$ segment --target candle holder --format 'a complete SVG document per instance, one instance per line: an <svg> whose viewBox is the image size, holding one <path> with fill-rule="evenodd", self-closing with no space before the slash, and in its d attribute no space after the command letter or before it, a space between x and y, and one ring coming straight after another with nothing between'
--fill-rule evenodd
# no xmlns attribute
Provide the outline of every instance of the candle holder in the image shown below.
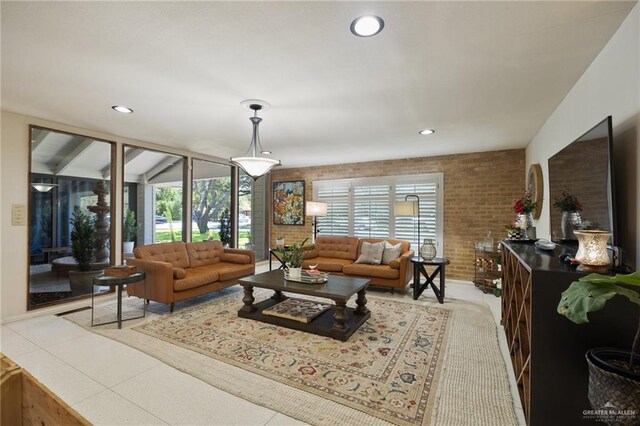
<svg viewBox="0 0 640 426"><path fill-rule="evenodd" d="M591 272L607 272L611 261L608 254L607 247L607 243L612 234L610 231L591 230L575 230L574 233L578 239L579 245L575 258L580 264L577 269L578 271Z"/></svg>

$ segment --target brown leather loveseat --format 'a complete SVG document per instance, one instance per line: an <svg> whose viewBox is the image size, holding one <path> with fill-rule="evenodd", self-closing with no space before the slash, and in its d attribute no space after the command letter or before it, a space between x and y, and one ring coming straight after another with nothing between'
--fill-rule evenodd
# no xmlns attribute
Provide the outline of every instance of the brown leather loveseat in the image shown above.
<svg viewBox="0 0 640 426"><path fill-rule="evenodd" d="M175 302L221 289L236 284L240 278L255 274L255 252L251 250L233 249L224 248L219 240L193 243L176 242L170 243L161 243L139 246L134 249L135 258L127 259L127 264L136 266L137 270L146 272L146 295L142 285L136 285L128 286L127 290L128 294L170 305L171 312L173 312Z"/></svg>
<svg viewBox="0 0 640 426"><path fill-rule="evenodd" d="M372 286L388 287L392 289L404 289L413 277L413 268L409 261L413 254L408 241L392 239L359 238L344 236L317 236L315 244L315 248L306 254L302 267L308 269L310 265L318 265L317 270L349 276L369 278ZM385 241L392 245L401 244L401 251L399 256L386 264L376 264L354 263L362 253L363 242L376 243Z"/></svg>

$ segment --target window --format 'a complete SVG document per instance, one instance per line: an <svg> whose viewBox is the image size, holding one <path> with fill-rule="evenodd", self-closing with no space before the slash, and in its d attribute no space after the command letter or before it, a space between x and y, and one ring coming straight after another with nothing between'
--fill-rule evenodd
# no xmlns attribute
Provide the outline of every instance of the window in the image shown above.
<svg viewBox="0 0 640 426"><path fill-rule="evenodd" d="M420 239L431 238L435 240L439 251L442 251L443 235L443 173L425 175L416 175L319 181L313 182L314 200L327 203L328 207L328 216L318 218L318 227L320 235L347 235L363 238L394 238L412 241L414 250L421 244L418 240L418 217L394 216L394 201L404 201L407 195L417 195L420 200ZM408 199L415 200L415 196Z"/></svg>

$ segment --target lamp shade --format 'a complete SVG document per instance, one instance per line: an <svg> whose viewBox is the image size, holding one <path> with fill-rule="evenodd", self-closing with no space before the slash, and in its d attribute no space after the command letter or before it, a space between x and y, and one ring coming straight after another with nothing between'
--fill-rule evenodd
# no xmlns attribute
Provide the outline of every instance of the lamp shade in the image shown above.
<svg viewBox="0 0 640 426"><path fill-rule="evenodd" d="M582 265L591 266L604 266L609 265L611 261L608 254L607 247L608 239L611 237L612 233L608 231L590 230L584 230L580 231L576 230L574 231L579 243L579 247L575 257L578 262Z"/></svg>
<svg viewBox="0 0 640 426"><path fill-rule="evenodd" d="M413 216L417 215L419 211L418 202L416 201L396 201L394 204L394 212L395 216Z"/></svg>
<svg viewBox="0 0 640 426"><path fill-rule="evenodd" d="M48 192L57 186L59 186L57 184L41 183L32 183L31 186L39 192Z"/></svg>
<svg viewBox="0 0 640 426"><path fill-rule="evenodd" d="M327 216L327 204L322 202L307 201L306 204L306 215L311 216Z"/></svg>
<svg viewBox="0 0 640 426"><path fill-rule="evenodd" d="M265 174L274 167L281 165L280 161L272 159L261 157L237 157L231 159L232 162L242 168L247 174L256 179Z"/></svg>

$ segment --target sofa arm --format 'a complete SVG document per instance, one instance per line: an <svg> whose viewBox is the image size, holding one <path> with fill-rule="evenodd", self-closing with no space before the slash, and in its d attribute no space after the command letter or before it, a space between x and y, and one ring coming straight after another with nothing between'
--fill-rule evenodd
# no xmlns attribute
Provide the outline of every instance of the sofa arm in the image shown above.
<svg viewBox="0 0 640 426"><path fill-rule="evenodd" d="M168 262L154 261L135 258L130 258L126 260L128 265L136 266L137 271L145 272L146 276L146 295L144 286L140 285L127 286L127 294L143 298L153 300L157 302L169 304L174 302L173 293L173 265Z"/></svg>
<svg viewBox="0 0 640 426"><path fill-rule="evenodd" d="M409 250L398 258L399 264L399 278L404 286L410 282L413 278L413 266L410 262L410 260L414 255L413 250Z"/></svg>
<svg viewBox="0 0 640 426"><path fill-rule="evenodd" d="M225 248L223 253L230 254L237 254L246 255L250 257L250 264L255 264L255 251L253 250L241 249L237 249ZM236 263L238 262L233 262L231 259L231 262Z"/></svg>

